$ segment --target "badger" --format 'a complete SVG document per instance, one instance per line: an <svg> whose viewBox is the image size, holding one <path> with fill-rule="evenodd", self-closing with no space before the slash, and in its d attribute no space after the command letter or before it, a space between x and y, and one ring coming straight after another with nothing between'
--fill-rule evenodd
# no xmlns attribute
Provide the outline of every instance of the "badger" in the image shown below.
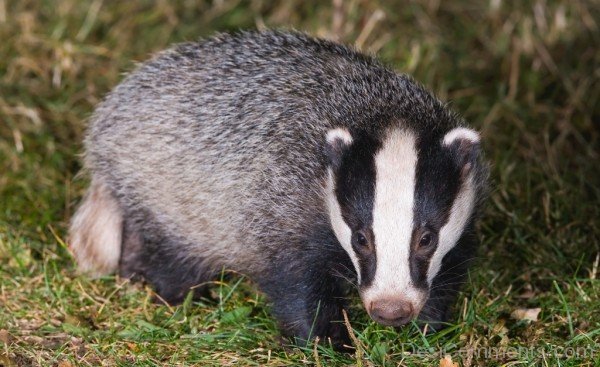
<svg viewBox="0 0 600 367"><path fill-rule="evenodd" d="M348 345L348 331L341 321L349 290L357 289L367 314L378 323L399 328L413 320L437 328L450 319L452 306L477 248L476 224L486 190L487 167L480 149L480 136L444 104L408 76L394 72L380 62L349 47L294 31L245 31L176 45L137 67L99 105L90 120L85 141L84 167L90 177L90 187L70 224L69 245L81 272L96 276L116 272L122 277L145 280L167 302L177 304L190 293L199 298L208 284L227 269L248 276L267 297L284 336L303 342L315 337L328 338L334 346Z"/></svg>

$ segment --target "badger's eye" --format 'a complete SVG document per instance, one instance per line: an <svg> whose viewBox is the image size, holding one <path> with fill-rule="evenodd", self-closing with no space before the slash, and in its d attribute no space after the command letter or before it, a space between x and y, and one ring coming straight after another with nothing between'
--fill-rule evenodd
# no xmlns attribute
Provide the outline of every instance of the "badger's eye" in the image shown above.
<svg viewBox="0 0 600 367"><path fill-rule="evenodd" d="M363 233L359 232L356 235L356 242L358 246L364 247L368 246L368 241L366 237Z"/></svg>
<svg viewBox="0 0 600 367"><path fill-rule="evenodd" d="M367 233L362 230L361 230L354 232L352 240L353 246L355 250L365 255L370 253L371 249L371 245Z"/></svg>
<svg viewBox="0 0 600 367"><path fill-rule="evenodd" d="M419 246L422 248L426 248L433 244L433 236L431 233L427 232L421 236L419 243Z"/></svg>

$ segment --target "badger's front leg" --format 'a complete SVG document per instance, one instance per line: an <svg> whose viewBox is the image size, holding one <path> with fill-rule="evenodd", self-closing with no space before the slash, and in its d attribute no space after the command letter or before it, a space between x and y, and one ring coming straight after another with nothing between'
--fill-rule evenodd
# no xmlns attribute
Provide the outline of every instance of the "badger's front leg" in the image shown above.
<svg viewBox="0 0 600 367"><path fill-rule="evenodd" d="M428 332L435 332L444 328L446 323L451 319L451 308L456 301L460 284L452 280L444 277L440 282L434 282L430 294L429 298L418 317L419 323L424 327L422 328ZM446 284L445 281L450 281L451 283ZM426 330L425 325L427 325Z"/></svg>
<svg viewBox="0 0 600 367"><path fill-rule="evenodd" d="M331 255L322 251L315 253L301 253L292 251L271 260L272 269L267 276L263 275L259 281L260 288L266 293L272 304L272 312L279 322L282 334L300 345L305 345L307 341L318 337L323 342L332 344L336 349L343 349L351 344L343 319L344 291L339 279L332 274Z"/></svg>
<svg viewBox="0 0 600 367"><path fill-rule="evenodd" d="M316 276L311 280L302 278L300 274L282 274L281 278L262 288L269 297L272 304L272 311L279 322L282 334L302 346L309 340L317 337L326 343L330 342L337 348L342 348L344 344L349 346L349 338L342 318L342 293L334 287L328 284L330 281L325 274L309 274ZM317 272L313 268L312 272Z"/></svg>

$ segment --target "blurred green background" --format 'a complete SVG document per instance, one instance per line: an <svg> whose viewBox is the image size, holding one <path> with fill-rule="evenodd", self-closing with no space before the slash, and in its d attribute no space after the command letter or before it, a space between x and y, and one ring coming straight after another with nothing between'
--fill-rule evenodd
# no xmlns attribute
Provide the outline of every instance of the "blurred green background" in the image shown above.
<svg viewBox="0 0 600 367"><path fill-rule="evenodd" d="M255 1L227 0L202 1L0 0L0 365L119 366L142 365L381 365L436 366L446 352L461 366L490 365L575 365L600 366L600 287L598 265L600 250L600 31L600 4L597 0L481 1L412 0ZM78 177L86 121L96 104L138 63L175 42L191 41L217 32L259 28L292 28L353 45L367 53L374 53L394 69L413 75L482 132L484 149L492 165L493 192L481 228L482 247L479 260L456 306L457 321L444 332L425 337L412 325L398 332L372 323L358 304L351 307L351 322L359 342L356 355L334 353L325 343L305 348L282 346L266 301L245 278L215 283L216 304L187 302L177 308L151 302L152 290L111 277L95 280L77 276L64 243L67 223L86 186L86 177ZM540 308L536 321L523 320L515 310ZM485 348L496 348L497 354L484 355ZM530 348L514 354L510 348Z"/></svg>

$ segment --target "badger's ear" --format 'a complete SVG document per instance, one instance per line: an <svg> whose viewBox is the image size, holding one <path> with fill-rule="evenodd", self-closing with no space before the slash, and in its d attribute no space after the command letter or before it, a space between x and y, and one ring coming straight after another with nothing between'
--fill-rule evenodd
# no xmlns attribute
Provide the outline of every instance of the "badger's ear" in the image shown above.
<svg viewBox="0 0 600 367"><path fill-rule="evenodd" d="M335 128L328 131L326 137L325 153L331 166L336 170L341 165L342 157L345 151L352 145L353 139L350 133L347 129L343 128Z"/></svg>
<svg viewBox="0 0 600 367"><path fill-rule="evenodd" d="M462 127L456 127L445 134L442 144L448 149L450 149L452 155L456 163L461 169L461 174L464 178L468 174L478 158L480 150L480 138L477 132L468 128Z"/></svg>

